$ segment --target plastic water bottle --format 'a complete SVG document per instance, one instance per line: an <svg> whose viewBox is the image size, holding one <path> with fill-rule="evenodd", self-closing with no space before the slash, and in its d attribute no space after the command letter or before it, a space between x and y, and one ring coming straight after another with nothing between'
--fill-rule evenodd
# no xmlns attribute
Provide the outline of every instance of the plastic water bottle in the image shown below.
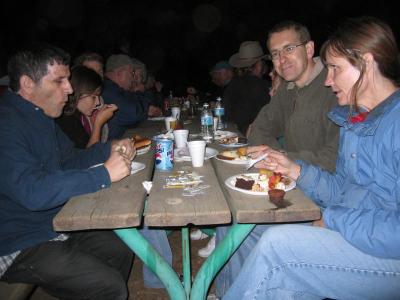
<svg viewBox="0 0 400 300"><path fill-rule="evenodd" d="M213 138L213 116L208 103L203 104L203 108L201 116L201 133L203 137L203 138L207 143L211 143Z"/></svg>
<svg viewBox="0 0 400 300"><path fill-rule="evenodd" d="M225 127L224 117L225 115L225 111L221 101L222 101L221 97L219 97L215 100L217 101L214 110L214 116L218 118L217 125L217 129L220 130L224 129Z"/></svg>

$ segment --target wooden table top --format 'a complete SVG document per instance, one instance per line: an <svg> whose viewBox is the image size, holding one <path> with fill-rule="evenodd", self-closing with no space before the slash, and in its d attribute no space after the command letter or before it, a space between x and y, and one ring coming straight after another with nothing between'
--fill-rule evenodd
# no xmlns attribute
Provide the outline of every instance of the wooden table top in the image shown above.
<svg viewBox="0 0 400 300"><path fill-rule="evenodd" d="M206 161L202 168L191 168L191 162L175 162L174 170L193 170L203 177L203 184L211 186L204 190L204 194L188 197L182 195L183 189L164 189L165 178L172 173L155 171L153 176L154 154L154 141L152 147L148 153L136 157L134 161L145 163L146 169L127 177L119 182L112 184L110 188L93 193L71 198L65 205L53 221L54 229L58 231L68 231L90 229L136 227L141 224L143 211L145 216L145 224L149 226L185 226L189 224L200 225L227 224L232 220L239 223L264 223L293 222L320 219L320 209L297 188L286 193L285 199L290 205L285 208L278 208L268 200L268 196L255 196L246 194L230 189L225 185L225 181L228 177L245 172L244 165L235 165L220 161L213 158ZM164 121L146 121L137 128L128 130L124 136L131 137L136 134L146 137L151 137L165 130ZM146 192L141 182L153 180L152 190L148 198L145 213ZM200 131L197 121L185 126L192 134ZM214 143L208 146L221 151L222 147Z"/></svg>

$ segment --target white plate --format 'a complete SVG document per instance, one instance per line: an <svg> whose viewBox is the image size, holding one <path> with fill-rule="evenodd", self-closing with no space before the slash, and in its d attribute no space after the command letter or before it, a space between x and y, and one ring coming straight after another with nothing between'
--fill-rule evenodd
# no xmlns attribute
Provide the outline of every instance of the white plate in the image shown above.
<svg viewBox="0 0 400 300"><path fill-rule="evenodd" d="M237 136L237 134L233 132L227 131L218 130L216 131L215 131L214 135L214 139L217 140L224 138L233 137Z"/></svg>
<svg viewBox="0 0 400 300"><path fill-rule="evenodd" d="M137 162L132 161L131 166L131 174L134 174L140 171L141 170L142 170L146 167L145 164ZM104 165L103 163L99 163L101 164L97 164L90 167L91 168L93 168Z"/></svg>
<svg viewBox="0 0 400 300"><path fill-rule="evenodd" d="M268 195L268 191L264 192L260 192L249 190L247 190L235 187L236 179L236 177L241 175L252 176L257 176L260 174L258 173L247 173L243 174L240 174L232 176L225 180L225 185L232 189L246 194L255 195ZM296 187L296 182L291 180L290 184L285 186L285 191L289 191Z"/></svg>
<svg viewBox="0 0 400 300"><path fill-rule="evenodd" d="M148 145L148 146L142 148L136 151L137 156L138 155L141 155L146 153L150 150L151 146L152 145Z"/></svg>
<svg viewBox="0 0 400 300"><path fill-rule="evenodd" d="M151 117L146 120L155 121L162 121L166 118L162 116L163 117Z"/></svg>
<svg viewBox="0 0 400 300"><path fill-rule="evenodd" d="M227 148L233 148L244 147L250 145L247 143L239 143L227 144L223 144L219 143L220 146Z"/></svg>
<svg viewBox="0 0 400 300"><path fill-rule="evenodd" d="M174 160L177 161L191 161L191 159L188 148L177 148L179 149L174 149ZM217 149L206 147L205 158L205 160L209 159L217 155L218 153Z"/></svg>
<svg viewBox="0 0 400 300"><path fill-rule="evenodd" d="M137 162L132 161L131 166L131 174L134 174L140 171L141 170L142 170L146 167L145 164Z"/></svg>
<svg viewBox="0 0 400 300"><path fill-rule="evenodd" d="M216 156L215 158L218 160L225 162L225 163L239 165L243 165L247 164L248 160L247 158L247 160L239 159L235 159L231 160L221 159Z"/></svg>

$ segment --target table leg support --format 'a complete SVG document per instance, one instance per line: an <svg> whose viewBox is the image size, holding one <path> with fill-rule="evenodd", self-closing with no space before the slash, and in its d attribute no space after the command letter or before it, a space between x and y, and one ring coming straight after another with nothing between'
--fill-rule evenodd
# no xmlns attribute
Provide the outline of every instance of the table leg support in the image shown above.
<svg viewBox="0 0 400 300"><path fill-rule="evenodd" d="M187 228L182 228L181 231L182 245L183 277L184 282L184 287L187 297L188 300L189 298L191 287L191 263L190 248L189 233L189 229Z"/></svg>
<svg viewBox="0 0 400 300"><path fill-rule="evenodd" d="M160 279L163 283L169 295L170 299L185 300L187 299L185 292L177 274L169 265L138 231L137 229L133 228L115 229L114 231L125 243Z"/></svg>
<svg viewBox="0 0 400 300"><path fill-rule="evenodd" d="M190 296L190 299L198 300L202 300L206 299L207 293L211 283L215 276L225 263L226 263L233 253L252 230L255 226L255 224L233 224L224 239L216 247L212 253L203 264L198 272L194 281Z"/></svg>

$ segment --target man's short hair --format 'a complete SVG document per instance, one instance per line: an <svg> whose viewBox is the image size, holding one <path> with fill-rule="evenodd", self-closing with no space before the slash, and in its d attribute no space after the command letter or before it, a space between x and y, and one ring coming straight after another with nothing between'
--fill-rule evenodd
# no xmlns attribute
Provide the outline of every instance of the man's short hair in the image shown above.
<svg viewBox="0 0 400 300"><path fill-rule="evenodd" d="M95 61L100 63L103 65L104 65L104 61L103 57L99 54L94 52L87 52L85 53L84 53L75 58L73 65L74 66L82 65L85 63L83 62L91 61Z"/></svg>
<svg viewBox="0 0 400 300"><path fill-rule="evenodd" d="M307 27L304 25L298 22L290 20L285 20L275 25L270 29L268 33L267 46L268 46L269 41L272 34L284 31L285 30L290 30L292 29L298 34L300 42L304 42L309 41L311 40L311 36Z"/></svg>
<svg viewBox="0 0 400 300"><path fill-rule="evenodd" d="M20 83L19 83L21 76L25 75L31 78L36 83L40 81L48 72L48 65L60 64L68 66L70 63L70 55L63 50L55 46L45 43L37 43L27 48L16 53L10 59L7 66L9 78L9 86L14 92L18 92L20 88Z"/></svg>

